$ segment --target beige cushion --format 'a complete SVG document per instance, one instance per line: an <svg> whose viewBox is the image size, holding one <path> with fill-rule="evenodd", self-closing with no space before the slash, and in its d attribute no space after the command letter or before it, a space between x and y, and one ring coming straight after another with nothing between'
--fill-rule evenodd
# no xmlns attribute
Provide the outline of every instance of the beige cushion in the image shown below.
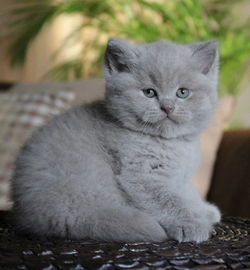
<svg viewBox="0 0 250 270"><path fill-rule="evenodd" d="M74 99L75 95L74 93L67 90L59 89L61 90L50 90L42 88L35 91L28 87L24 87L24 85L20 85L20 88L16 87L10 92L0 94L0 210L5 210L11 208L11 203L9 200L9 193L10 181L13 170L15 158L19 150L22 145L32 133L35 129L43 124L55 115L70 107Z"/></svg>
<svg viewBox="0 0 250 270"><path fill-rule="evenodd" d="M73 104L80 104L84 102L90 102L99 99L103 98L104 94L104 79L95 78L97 79L81 80L70 81L60 82L51 82L29 83L22 83L18 84L11 88L11 92L15 91L16 92L21 92L25 91L46 93L47 92L53 93L55 91L59 91L61 90L69 92L73 92L76 97L73 102Z"/></svg>
<svg viewBox="0 0 250 270"><path fill-rule="evenodd" d="M0 161L0 209L6 209L10 207L9 199L9 184L15 158L20 147L31 134L37 126L39 126L56 114L74 105L92 101L103 98L104 94L104 79L93 79L93 80L62 82L56 82L29 84L19 84L12 88L11 91L0 95L0 150L1 154ZM203 134L201 138L202 160L193 181L202 196L205 197L209 186L214 162L218 146L222 135L224 122L228 119L232 105L232 100L224 97L220 102L210 126Z"/></svg>
<svg viewBox="0 0 250 270"><path fill-rule="evenodd" d="M217 107L210 123L207 129L202 133L201 138L201 158L199 166L192 180L193 184L195 185L199 192L202 198L205 198L208 192L210 186L213 169L214 164L216 157L217 152L223 133L224 129L230 118L233 110L235 106L235 98L231 96L225 96L219 100Z"/></svg>

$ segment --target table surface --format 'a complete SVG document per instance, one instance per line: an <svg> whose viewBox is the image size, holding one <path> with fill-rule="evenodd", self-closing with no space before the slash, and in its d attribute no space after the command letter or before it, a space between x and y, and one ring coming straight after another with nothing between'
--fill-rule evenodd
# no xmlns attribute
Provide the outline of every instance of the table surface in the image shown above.
<svg viewBox="0 0 250 270"><path fill-rule="evenodd" d="M222 223L216 226L214 231L208 241L198 244L190 242L186 243L179 243L173 240L169 240L162 243L100 243L92 241L74 241L62 239L39 239L29 235L19 235L15 230L13 226L6 222L6 213L0 212L0 270L23 269L42 269L46 270L59 269L69 269L73 270L96 269L104 270L123 269L135 269L139 270L156 269L205 269L209 270L216 269L250 269L250 220L228 217L223 219Z"/></svg>

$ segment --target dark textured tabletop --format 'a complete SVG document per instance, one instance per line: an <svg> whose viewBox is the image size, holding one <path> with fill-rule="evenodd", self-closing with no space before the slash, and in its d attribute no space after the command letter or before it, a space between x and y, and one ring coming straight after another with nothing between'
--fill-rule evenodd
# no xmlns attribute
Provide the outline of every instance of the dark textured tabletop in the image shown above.
<svg viewBox="0 0 250 270"><path fill-rule="evenodd" d="M103 243L80 241L74 241L59 239L37 239L31 236L27 236L17 234L14 229L6 220L6 213L0 212L0 270L23 269L42 269L46 270L59 269L69 269L73 270L94 269L106 270L121 269L159 269L208 269L250 269L250 220L235 218L225 218L221 224L217 225L209 241L204 242L200 244L190 243L181 243L171 240L161 243Z"/></svg>

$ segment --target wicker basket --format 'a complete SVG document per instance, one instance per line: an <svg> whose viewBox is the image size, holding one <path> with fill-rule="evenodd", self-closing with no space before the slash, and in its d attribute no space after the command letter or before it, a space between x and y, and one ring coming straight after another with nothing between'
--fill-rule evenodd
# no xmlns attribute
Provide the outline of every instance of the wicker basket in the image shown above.
<svg viewBox="0 0 250 270"><path fill-rule="evenodd" d="M217 225L209 241L204 242L200 244L190 243L181 243L171 240L161 243L103 243L57 239L37 239L31 236L18 235L12 226L6 222L6 213L0 212L0 270L23 269L44 269L48 270L57 269L69 269L73 270L94 269L106 270L119 269L140 269L144 270L151 269L244 269L250 269L250 220L229 217L224 219L222 223Z"/></svg>

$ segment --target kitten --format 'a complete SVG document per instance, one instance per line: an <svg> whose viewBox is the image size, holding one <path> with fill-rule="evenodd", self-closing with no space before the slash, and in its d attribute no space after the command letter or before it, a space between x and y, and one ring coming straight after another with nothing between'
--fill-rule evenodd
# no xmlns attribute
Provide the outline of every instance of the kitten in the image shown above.
<svg viewBox="0 0 250 270"><path fill-rule="evenodd" d="M22 149L16 162L16 167L12 187L14 203L14 214L20 229L40 235L64 237L82 239L86 238L113 241L163 241L170 238L180 241L194 241L199 242L207 240L214 224L220 221L220 212L215 206L203 201L190 183L191 178L197 166L199 153L199 134L206 127L217 101L218 50L216 41L211 41L184 45L162 41L148 44L138 45L119 39L110 39L107 46L105 63L106 97L104 101L78 107L55 118L35 133Z"/></svg>

